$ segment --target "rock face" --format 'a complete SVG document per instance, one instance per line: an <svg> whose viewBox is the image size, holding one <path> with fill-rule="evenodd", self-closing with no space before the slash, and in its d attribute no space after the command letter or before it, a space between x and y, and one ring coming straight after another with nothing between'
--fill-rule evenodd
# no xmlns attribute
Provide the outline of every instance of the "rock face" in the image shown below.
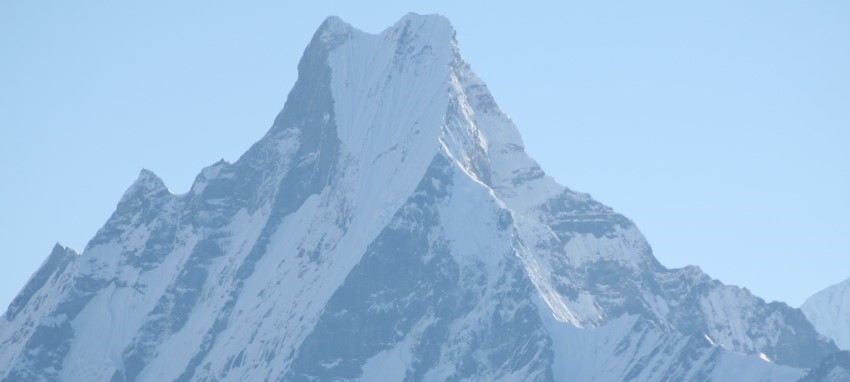
<svg viewBox="0 0 850 382"><path fill-rule="evenodd" d="M834 340L837 346L845 350L850 350L850 278L838 284L833 285L809 297L804 303L801 308L808 320L813 324L817 331Z"/></svg>
<svg viewBox="0 0 850 382"><path fill-rule="evenodd" d="M115 212L80 255L58 245L0 320L0 378L6 381L263 380L429 380L555 381L626 380L655 381L709 380L794 381L837 348L818 334L800 311L779 303L768 303L744 290L712 280L697 268L668 269L659 264L633 222L589 197L556 184L525 152L518 131L459 54L451 25L444 17L409 14L379 35L366 34L333 17L320 26L299 64L299 78L269 132L235 163L220 162L203 169L187 194L173 195L152 172L144 170L120 201Z"/></svg>
<svg viewBox="0 0 850 382"><path fill-rule="evenodd" d="M846 351L840 351L824 358L822 362L808 373L800 382L843 382L850 381L850 352Z"/></svg>

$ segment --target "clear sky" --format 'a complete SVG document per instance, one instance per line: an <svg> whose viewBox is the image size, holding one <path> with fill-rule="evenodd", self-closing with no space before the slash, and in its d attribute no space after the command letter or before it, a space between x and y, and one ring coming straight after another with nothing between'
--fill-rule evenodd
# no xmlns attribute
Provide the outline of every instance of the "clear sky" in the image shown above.
<svg viewBox="0 0 850 382"><path fill-rule="evenodd" d="M634 220L650 241L659 260L669 268L695 264L720 281L746 287L766 300L781 300L796 306L811 294L850 275L850 1L623 1L539 2L406 1L266 2L147 1L143 2L87 1L83 2L0 0L0 187L0 304L3 310L58 241L80 251L105 221L142 167L161 175L173 192L185 193L200 169L222 158L233 161L268 129L295 80L297 61L315 29L327 15L337 15L364 31L379 32L409 11L445 14L455 25L462 53L490 87L502 109L515 119L531 155L560 183L591 195Z"/></svg>

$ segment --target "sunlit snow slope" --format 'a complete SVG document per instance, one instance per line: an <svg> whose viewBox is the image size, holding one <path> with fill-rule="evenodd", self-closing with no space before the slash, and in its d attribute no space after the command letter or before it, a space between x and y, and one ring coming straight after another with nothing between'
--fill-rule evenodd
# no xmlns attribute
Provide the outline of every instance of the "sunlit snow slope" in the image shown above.
<svg viewBox="0 0 850 382"><path fill-rule="evenodd" d="M807 299L801 307L803 312L819 332L834 340L839 347L845 350L850 350L850 278L840 283L831 286L813 295Z"/></svg>
<svg viewBox="0 0 850 382"><path fill-rule="evenodd" d="M668 269L657 262L643 236L630 220L587 196L559 185L526 155L517 129L459 54L452 27L444 17L409 14L379 35L366 34L333 17L324 21L298 64L299 78L268 133L235 163L219 162L202 170L188 194L175 195L151 172L144 169L122 198L114 214L80 254L58 245L0 319L0 377L7 381L325 380L615 381L795 381L837 348L817 334L799 310L757 298L746 290L715 282L695 267Z"/></svg>

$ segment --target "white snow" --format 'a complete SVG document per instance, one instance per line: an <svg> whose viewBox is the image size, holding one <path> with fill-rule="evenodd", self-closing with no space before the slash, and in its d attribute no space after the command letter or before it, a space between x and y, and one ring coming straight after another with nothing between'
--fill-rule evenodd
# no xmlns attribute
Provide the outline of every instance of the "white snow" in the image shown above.
<svg viewBox="0 0 850 382"><path fill-rule="evenodd" d="M412 350L416 340L428 326L434 323L433 317L429 317L419 322L412 330L410 334L403 340L391 348L380 352L369 359L366 362L362 367L362 374L358 380L368 382L391 382L404 380L407 369L414 361L414 357Z"/></svg>
<svg viewBox="0 0 850 382"><path fill-rule="evenodd" d="M809 297L801 307L808 320L813 324L818 332L834 340L837 346L844 350L850 350L850 278L840 283L831 286Z"/></svg>
<svg viewBox="0 0 850 382"><path fill-rule="evenodd" d="M717 345L711 337L706 334L704 334L704 338L709 342L711 346L717 346Z"/></svg>
<svg viewBox="0 0 850 382"><path fill-rule="evenodd" d="M6 315L0 316L0 344L2 344L2 351L0 351L0 376L4 376L12 365L15 357L19 355L24 348L26 341L16 341L17 338L28 339L33 333L34 328L33 321L46 316L60 301L63 294L55 292L66 290L71 284L79 265L79 254L72 252L76 259L60 274L53 275L44 286L37 291L30 299L30 303L25 306L12 320L8 321ZM41 267L47 266L46 258ZM32 304L36 300L39 304ZM32 276L28 282L32 281Z"/></svg>
<svg viewBox="0 0 850 382"><path fill-rule="evenodd" d="M722 382L729 381L766 382L793 381L797 381L805 375L805 371L787 366L767 362L759 356L755 355L744 355L730 351L722 352L719 364L715 369L712 377L712 381Z"/></svg>
<svg viewBox="0 0 850 382"><path fill-rule="evenodd" d="M332 296L370 245L414 192L436 155L453 161L451 194L439 207L441 239L446 239L463 276L486 276L483 295L468 314L450 323L449 343L443 344L439 362L424 379L443 380L455 371L454 355L469 351L469 338L495 314L494 296L509 286L497 282L499 275L514 277L509 266L524 270L536 293L531 297L552 343L555 360L552 370L556 380L622 380L640 359L650 363L636 380L659 380L659 372L677 361L659 350L679 353L689 340L665 326L642 328L638 316L608 317L591 293L582 290L570 299L555 288L567 276L558 274L556 265L577 268L601 260L613 261L637 272L646 267L649 246L636 227L615 228L612 235L577 234L567 239L557 237L541 206L562 194L583 202L590 197L567 190L544 173L524 151L520 135L510 118L489 103L485 85L459 57L451 26L444 18L409 15L377 36L361 32L336 19L330 19L324 41L343 40L329 52L333 117L342 146L334 186L312 195L278 224L248 280L236 281L236 272L254 248L273 213L271 201L290 169L302 138L296 133L277 136L278 167L262 179L260 194L268 198L256 211L239 210L226 226L212 233L186 224L178 231L174 249L159 267L144 273L121 264L121 258L142 249L156 228L134 215L115 242L93 245L76 264L36 295L44 300L41 308L26 310L11 324L0 323L0 341L32 335L25 321L44 316L63 294L47 292L68 287L74 274L110 281L72 322L77 338L70 350L61 377L67 380L105 380L122 367L123 351L131 344L158 300L173 283L199 240L215 235L225 254L206 263L207 277L198 300L181 330L160 339L139 380L173 380L180 375L222 310L235 283L243 287L228 322L194 379L264 380L277 378L285 371ZM709 323L705 350L695 355L695 364L711 362L711 352L723 352L711 380L792 381L802 376L800 370L773 364L769 356L759 351L775 339L768 335L752 340L750 324L755 297L735 287L714 288L699 304ZM398 342L370 357L363 367L361 381L401 380L412 363L417 338L439 319L428 315ZM161 219L178 220L181 201L200 196L211 181L234 175L223 170L231 165L221 162L204 169L190 192L183 196L167 195L160 207ZM811 321L827 322L822 330L847 331L850 321L825 318L836 297L813 299ZM142 190L146 197L160 197L165 185L152 173L144 171L126 195ZM677 306L648 293L643 298L659 317L666 317ZM10 365L26 341L12 342L0 355L0 366ZM521 369L490 376L495 380L523 380L531 371ZM235 355L243 353L244 365L230 370ZM504 306L498 313L511 316L516 307ZM850 309L850 293L843 293L844 309ZM205 200L208 206L220 206L225 199ZM42 319L47 324L60 323L62 316ZM509 213L513 224L496 226ZM779 324L781 317L770 317L768 324ZM321 121L331 123L332 115L325 113ZM449 187L436 179L433 187ZM340 359L321 366L334 367Z"/></svg>

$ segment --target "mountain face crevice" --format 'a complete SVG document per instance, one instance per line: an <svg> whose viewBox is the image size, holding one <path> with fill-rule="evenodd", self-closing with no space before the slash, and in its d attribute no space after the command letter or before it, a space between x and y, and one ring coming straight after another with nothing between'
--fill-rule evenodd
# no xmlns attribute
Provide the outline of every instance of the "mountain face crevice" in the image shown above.
<svg viewBox="0 0 850 382"><path fill-rule="evenodd" d="M151 171L143 170L118 203L117 209L80 255L58 245L0 319L0 379L89 381L348 380L426 380L559 381L566 380L715 381L740 380L795 381L819 364L826 374L838 363L820 360L837 350L797 310L780 303L768 303L744 290L711 279L696 267L667 269L656 260L648 243L632 221L587 195L561 186L526 154L519 132L460 54L452 25L442 16L409 14L380 34L367 34L332 16L319 27L298 65L299 77L269 131L234 163L221 161L202 170L188 193L175 195Z"/></svg>

